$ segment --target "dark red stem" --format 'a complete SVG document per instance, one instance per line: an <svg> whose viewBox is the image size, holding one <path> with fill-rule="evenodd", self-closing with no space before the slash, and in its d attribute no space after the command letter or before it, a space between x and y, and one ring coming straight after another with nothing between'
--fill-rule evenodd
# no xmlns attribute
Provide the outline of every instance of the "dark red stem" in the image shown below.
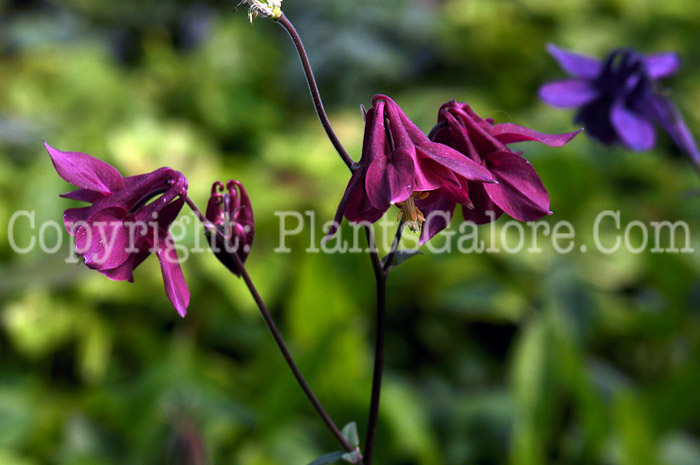
<svg viewBox="0 0 700 465"><path fill-rule="evenodd" d="M257 290L244 265L236 253L231 254L231 255L245 282L262 315L265 322L286 362L303 391L326 425L344 449L349 452L353 452L355 449L348 442L327 413L301 373L298 367L286 345L271 315ZM188 197L186 197L186 202L204 225L205 227L210 228L211 224L202 213L193 201Z"/></svg>
<svg viewBox="0 0 700 465"><path fill-rule="evenodd" d="M349 169L352 169L353 161L339 140L333 129L325 111L309 60L299 35L292 24L283 13L276 20L288 33L294 44L298 53L306 78L313 102L317 115L331 142L343 161Z"/></svg>

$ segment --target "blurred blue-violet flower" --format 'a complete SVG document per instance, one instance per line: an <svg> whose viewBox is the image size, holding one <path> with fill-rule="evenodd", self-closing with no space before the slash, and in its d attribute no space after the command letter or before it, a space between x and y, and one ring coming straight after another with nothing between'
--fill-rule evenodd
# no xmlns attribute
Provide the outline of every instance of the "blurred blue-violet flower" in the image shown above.
<svg viewBox="0 0 700 465"><path fill-rule="evenodd" d="M615 49L603 60L571 52L549 44L547 50L560 66L572 78L548 83L539 88L539 96L545 102L556 107L569 108L579 108L574 121L583 125L589 135L606 145L619 143L634 151L650 150L655 144L655 124L660 125L670 136L677 146L689 156L696 167L700 165L700 153L692 135L676 107L666 95L658 80L676 73L682 64L678 53L670 52L643 55L629 48Z"/></svg>

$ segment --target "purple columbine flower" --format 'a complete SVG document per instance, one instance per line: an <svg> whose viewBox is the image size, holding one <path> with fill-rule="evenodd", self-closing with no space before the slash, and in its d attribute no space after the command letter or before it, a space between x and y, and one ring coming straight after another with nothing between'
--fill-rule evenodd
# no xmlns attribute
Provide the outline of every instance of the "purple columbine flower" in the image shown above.
<svg viewBox="0 0 700 465"><path fill-rule="evenodd" d="M211 241L211 249L219 260L234 274L240 277L241 273L231 255L235 253L243 264L249 253L254 237L254 220L252 206L248 195L242 184L236 180L229 180L225 186L218 181L213 184L205 216L217 229L208 233Z"/></svg>
<svg viewBox="0 0 700 465"><path fill-rule="evenodd" d="M44 143L59 176L79 189L60 195L62 197L91 203L88 207L72 208L65 211L64 222L66 229L75 239L77 252L82 255L87 266L116 281L133 281L133 270L154 251L159 260L167 296L181 316L185 316L190 296L179 262L174 244L168 230L184 204L188 185L187 180L181 173L165 167L148 174L124 177L112 166L87 154L76 152L63 152Z"/></svg>
<svg viewBox="0 0 700 465"><path fill-rule="evenodd" d="M660 124L680 148L687 153L696 164L700 161L700 153L694 139L675 106L664 94L658 80L673 74L680 68L681 62L679 54L671 52L643 55L631 49L615 49L603 60L567 51L550 44L546 48L563 70L573 78L544 84L539 90L539 96L545 102L554 106L566 108L579 108L574 121L583 124L590 135L605 145L611 145L619 142L631 150L642 151L651 149L655 142L654 123Z"/></svg>
<svg viewBox="0 0 700 465"><path fill-rule="evenodd" d="M328 237L334 234L343 216L352 222L375 222L394 204L401 209L400 219L415 231L420 229L426 218L416 202L434 197L437 190L457 203L469 203L468 193L462 188L467 180L475 183L494 182L487 169L445 145L431 141L404 113L394 101L385 95L376 95L372 101L373 105L365 115L365 130L362 156L349 182L336 214L334 227L329 231Z"/></svg>
<svg viewBox="0 0 700 465"><path fill-rule="evenodd" d="M466 181L463 187L468 193L472 203L462 207L464 219L479 224L488 223L498 218L504 211L519 221L534 221L550 213L548 193L532 165L518 153L512 151L507 144L525 141L535 141L556 147L566 144L581 131L553 135L545 134L511 123L494 124L492 119L483 119L465 103L459 103L453 100L443 105L439 111L437 124L430 133L430 139L456 149L465 157L483 166L497 182L485 183ZM456 204L448 196L423 200L419 204L424 210L443 211L443 215L434 217L422 233L421 244L447 226Z"/></svg>

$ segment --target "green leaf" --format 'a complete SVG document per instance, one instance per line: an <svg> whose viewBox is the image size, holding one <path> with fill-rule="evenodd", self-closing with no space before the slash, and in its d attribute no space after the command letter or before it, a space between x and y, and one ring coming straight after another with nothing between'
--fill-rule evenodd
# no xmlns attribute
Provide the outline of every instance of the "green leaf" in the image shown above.
<svg viewBox="0 0 700 465"><path fill-rule="evenodd" d="M394 255L391 264L386 268L389 270L395 267L400 265L407 260L417 255L422 255L422 252L416 249L397 250ZM389 255L382 258L382 266L385 266L385 262L389 256Z"/></svg>
<svg viewBox="0 0 700 465"><path fill-rule="evenodd" d="M356 422L350 422L344 426L341 432L343 436L347 439L348 443L355 448L359 447L359 439Z"/></svg>
<svg viewBox="0 0 700 465"><path fill-rule="evenodd" d="M352 464L355 464L359 462L360 456L360 452L358 451L352 451L354 452L349 452L342 455L342 459Z"/></svg>
<svg viewBox="0 0 700 465"><path fill-rule="evenodd" d="M343 458L346 452L342 451L337 451L329 453L323 455L312 462L308 465L322 465L327 464L334 463Z"/></svg>

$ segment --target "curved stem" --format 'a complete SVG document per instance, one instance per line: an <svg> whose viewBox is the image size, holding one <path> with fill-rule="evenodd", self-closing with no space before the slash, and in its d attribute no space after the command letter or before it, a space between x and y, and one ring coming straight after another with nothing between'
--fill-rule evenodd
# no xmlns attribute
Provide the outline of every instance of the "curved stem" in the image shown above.
<svg viewBox="0 0 700 465"><path fill-rule="evenodd" d="M247 286L261 313L265 322L286 362L303 391L326 425L344 449L349 452L355 451L354 447L350 445L327 413L301 373L298 367L286 345L270 313L256 288L245 267L237 254L232 253L231 256ZM206 218L190 198L186 197L185 201L206 227L213 226L211 222ZM219 233L218 229L213 228Z"/></svg>
<svg viewBox="0 0 700 465"><path fill-rule="evenodd" d="M237 254L231 254L250 292L259 308L264 319L270 331L282 354L298 383L324 422L338 441L346 451L351 452L355 450L347 441L325 410L302 375L275 324L273 319L253 283L247 271Z"/></svg>
<svg viewBox="0 0 700 465"><path fill-rule="evenodd" d="M309 60L299 35L294 27L284 14L275 20L288 32L296 48L301 62L317 115L331 142L347 167L352 170L353 161L339 140L333 129L325 111Z"/></svg>

